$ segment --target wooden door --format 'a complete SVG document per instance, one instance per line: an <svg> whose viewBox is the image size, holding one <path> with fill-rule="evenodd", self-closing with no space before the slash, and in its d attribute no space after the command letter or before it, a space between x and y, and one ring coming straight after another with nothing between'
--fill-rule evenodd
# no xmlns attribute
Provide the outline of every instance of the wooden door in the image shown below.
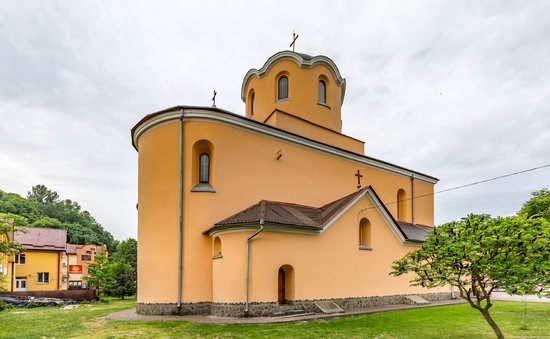
<svg viewBox="0 0 550 339"><path fill-rule="evenodd" d="M281 267L278 272L278 301L281 305L282 304L286 302L285 294L286 295L285 287L286 283L285 278L285 272Z"/></svg>

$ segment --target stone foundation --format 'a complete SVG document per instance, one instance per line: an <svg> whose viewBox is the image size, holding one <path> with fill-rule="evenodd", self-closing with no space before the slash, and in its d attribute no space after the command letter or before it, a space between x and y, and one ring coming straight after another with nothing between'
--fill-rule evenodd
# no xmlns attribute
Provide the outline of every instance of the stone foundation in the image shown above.
<svg viewBox="0 0 550 339"><path fill-rule="evenodd" d="M139 301L136 305L136 313L146 315L210 315L211 302L183 303L179 309L176 303L139 303Z"/></svg>
<svg viewBox="0 0 550 339"><path fill-rule="evenodd" d="M210 302L188 303L183 303L178 310L176 303L138 303L136 307L137 314L152 315L211 315L223 317L244 317L245 303L214 303ZM441 292L439 293L429 293L398 295L346 298L323 299L307 300L300 300L289 302L290 305L303 308L307 312L319 312L313 301L322 300L330 300L335 302L339 306L345 310L374 307L388 305L401 305L406 304L405 295L417 295L429 301L434 301L451 300L451 292ZM249 304L249 316L264 317L271 316L273 312L278 311L279 305L277 302L254 302Z"/></svg>

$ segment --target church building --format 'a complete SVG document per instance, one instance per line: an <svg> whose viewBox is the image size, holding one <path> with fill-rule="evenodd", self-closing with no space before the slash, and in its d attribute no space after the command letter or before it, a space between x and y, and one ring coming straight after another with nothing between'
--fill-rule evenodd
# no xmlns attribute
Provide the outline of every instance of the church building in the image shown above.
<svg viewBox="0 0 550 339"><path fill-rule="evenodd" d="M365 155L364 141L342 134L342 108L346 92L346 82L335 63L326 56L312 56L291 51L282 51L271 56L261 68L248 70L242 83L241 97L245 105L245 116L214 107L178 106L147 115L132 128L132 143L138 153L138 279L137 312L141 314L209 314L223 316L268 316L285 310L316 312L315 301L332 301L343 309L404 303L407 295L419 295L428 300L450 299L450 288L431 290L409 286L410 276L390 277L392 262L420 246L435 222L433 194L438 178Z"/></svg>

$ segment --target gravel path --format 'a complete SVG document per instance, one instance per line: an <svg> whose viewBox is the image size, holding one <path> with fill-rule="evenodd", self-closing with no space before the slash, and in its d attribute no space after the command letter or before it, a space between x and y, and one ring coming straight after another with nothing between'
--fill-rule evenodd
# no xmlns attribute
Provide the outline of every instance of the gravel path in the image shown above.
<svg viewBox="0 0 550 339"><path fill-rule="evenodd" d="M535 295L528 295L524 297L519 295L512 295L508 294L505 292L494 292L491 294L492 300L513 301L525 301L523 300L530 302L550 302L550 297L539 297Z"/></svg>

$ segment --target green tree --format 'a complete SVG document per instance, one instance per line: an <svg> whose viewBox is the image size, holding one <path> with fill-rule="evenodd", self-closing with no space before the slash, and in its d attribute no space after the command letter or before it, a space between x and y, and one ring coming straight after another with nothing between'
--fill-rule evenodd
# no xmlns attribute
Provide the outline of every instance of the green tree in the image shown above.
<svg viewBox="0 0 550 339"><path fill-rule="evenodd" d="M135 271L133 267L129 264L124 262L117 261L108 265L108 273L109 277L107 280L107 288L109 295L115 296L124 299L125 296L130 296L135 294L136 290L136 282Z"/></svg>
<svg viewBox="0 0 550 339"><path fill-rule="evenodd" d="M31 225L32 227L51 228L56 228L60 229L61 228L65 228L63 224L57 219L48 217L42 217L34 221Z"/></svg>
<svg viewBox="0 0 550 339"><path fill-rule="evenodd" d="M48 189L45 185L40 184L32 187L30 192L28 192L27 197L28 199L39 203L46 204L52 204L58 201L59 196L58 193L52 190Z"/></svg>
<svg viewBox="0 0 550 339"><path fill-rule="evenodd" d="M137 279L137 241L130 237L129 239L117 242L116 251L111 255L113 262L117 265L113 272L112 281L116 282L116 286L114 286L109 289L111 294L122 298L126 295L133 295L136 293Z"/></svg>
<svg viewBox="0 0 550 339"><path fill-rule="evenodd" d="M24 220L17 216L13 217L12 215L0 213L0 263L5 256L10 256L14 254L18 253L23 250L22 246L21 246L10 239L9 235L16 231L17 231L15 219ZM7 281L7 276L3 275L0 275L0 291L2 291Z"/></svg>
<svg viewBox="0 0 550 339"><path fill-rule="evenodd" d="M14 254L19 253L23 248L12 240L10 240L10 234L18 230L16 226L13 218L6 214L0 213L0 259L5 255L10 256Z"/></svg>
<svg viewBox="0 0 550 339"><path fill-rule="evenodd" d="M521 217L493 218L487 215L476 215L470 214L459 221L451 222L435 228L420 249L410 252L403 258L395 262L391 274L397 276L413 271L416 275L410 284L430 288L448 285L457 287L460 292L460 296L481 313L499 339L505 337L488 310L493 306L490 293L496 288L501 288L510 293L526 294L535 291L541 292L550 286L550 225L545 219L526 219Z"/></svg>
<svg viewBox="0 0 550 339"><path fill-rule="evenodd" d="M119 241L116 246L116 251L112 255L113 260L128 263L135 270L137 267L137 241L132 238L128 238L127 240Z"/></svg>
<svg viewBox="0 0 550 339"><path fill-rule="evenodd" d="M68 241L72 243L81 244L91 243L100 245L106 244L110 252L114 252L115 245L113 236L98 223L88 211L82 210L81 206L75 201L68 199L60 200L57 193L43 185L36 185L30 191L27 199L13 193L7 193L0 190L0 213L4 213L18 216L25 219L24 223L18 224L22 226L49 227L67 229Z"/></svg>
<svg viewBox="0 0 550 339"><path fill-rule="evenodd" d="M531 198L523 204L521 209L518 214L526 218L532 218L541 217L545 219L550 222L550 189L541 189L541 190L533 192Z"/></svg>
<svg viewBox="0 0 550 339"><path fill-rule="evenodd" d="M10 193L4 192L0 190L0 213L7 213L21 216L26 218L28 222L33 222L39 216L40 212L39 212L35 202L24 198L14 193Z"/></svg>
<svg viewBox="0 0 550 339"><path fill-rule="evenodd" d="M88 264L88 275L83 278L87 281L87 285L97 288L97 294L100 295L103 290L108 287L110 283L109 280L111 277L108 258L104 253L98 253L95 257L93 263Z"/></svg>

